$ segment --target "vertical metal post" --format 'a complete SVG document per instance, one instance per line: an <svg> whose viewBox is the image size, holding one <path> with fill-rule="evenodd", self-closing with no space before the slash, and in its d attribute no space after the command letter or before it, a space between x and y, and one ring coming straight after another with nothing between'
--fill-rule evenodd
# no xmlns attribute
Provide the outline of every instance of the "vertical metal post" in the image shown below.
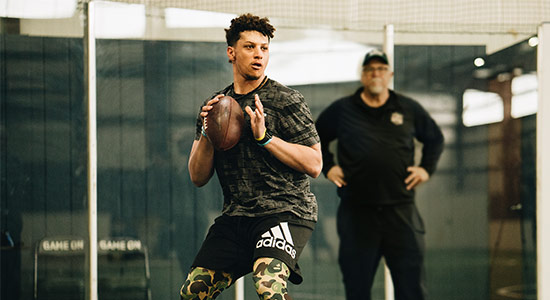
<svg viewBox="0 0 550 300"><path fill-rule="evenodd" d="M550 299L550 240L547 238L550 231L550 220L548 217L550 214L550 187L547 182L550 182L550 152L550 140L548 137L550 130L550 23L544 23L539 27L538 34L539 42L537 52L538 101L537 124L536 137L537 135L536 163L537 167L536 172L536 185L537 189L536 198L536 211L537 261L537 299Z"/></svg>
<svg viewBox="0 0 550 300"><path fill-rule="evenodd" d="M384 38L383 51L387 54L389 64L392 71L394 70L394 28L392 24L389 24L384 27ZM385 291L385 300L394 300L394 288L390 272L386 264L384 262L384 269ZM393 90L393 76L389 84L389 88Z"/></svg>
<svg viewBox="0 0 550 300"><path fill-rule="evenodd" d="M87 106L88 136L87 142L88 146L88 227L89 234L87 252L88 272L87 297L88 300L98 300L98 279L97 256L97 150L96 105L96 60L95 27L95 15L94 2L91 0L85 4L85 30L84 34L85 82Z"/></svg>
<svg viewBox="0 0 550 300"><path fill-rule="evenodd" d="M384 39L383 50L386 54L387 55L391 70L393 71L394 69L394 26L390 24L384 26ZM393 78L393 76L388 88L392 89L394 88Z"/></svg>
<svg viewBox="0 0 550 300"><path fill-rule="evenodd" d="M235 283L235 300L244 300L244 277L240 277Z"/></svg>

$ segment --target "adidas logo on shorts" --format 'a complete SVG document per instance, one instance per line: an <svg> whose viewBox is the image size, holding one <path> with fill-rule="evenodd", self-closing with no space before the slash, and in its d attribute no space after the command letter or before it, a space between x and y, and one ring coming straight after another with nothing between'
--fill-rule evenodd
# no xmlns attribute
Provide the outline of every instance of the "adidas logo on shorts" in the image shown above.
<svg viewBox="0 0 550 300"><path fill-rule="evenodd" d="M291 234L287 222L281 222L278 226L274 226L263 234L256 244L256 248L267 247L276 248L284 251L290 255L294 260L296 257L296 250L295 250Z"/></svg>

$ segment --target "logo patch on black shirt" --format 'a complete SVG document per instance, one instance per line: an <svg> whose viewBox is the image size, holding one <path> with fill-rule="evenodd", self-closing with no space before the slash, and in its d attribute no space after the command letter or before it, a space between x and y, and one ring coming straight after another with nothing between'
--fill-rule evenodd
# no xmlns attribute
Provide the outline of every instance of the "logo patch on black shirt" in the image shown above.
<svg viewBox="0 0 550 300"><path fill-rule="evenodd" d="M402 114L398 112L393 112L391 116L391 121L393 124L398 126L403 124L403 114Z"/></svg>

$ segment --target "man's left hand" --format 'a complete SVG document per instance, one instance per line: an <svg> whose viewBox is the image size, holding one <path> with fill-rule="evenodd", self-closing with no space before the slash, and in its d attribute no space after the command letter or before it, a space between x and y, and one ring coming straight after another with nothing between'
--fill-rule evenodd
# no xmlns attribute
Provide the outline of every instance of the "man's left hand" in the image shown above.
<svg viewBox="0 0 550 300"><path fill-rule="evenodd" d="M407 168L407 171L411 173L410 174L405 180L405 184L407 185L406 189L409 190L413 189L420 184L429 180L429 176L430 177L428 173L424 168L416 166L412 166Z"/></svg>
<svg viewBox="0 0 550 300"><path fill-rule="evenodd" d="M252 110L251 106L245 106L245 110L250 117L250 123L253 134L255 139L261 139L262 135L264 134L266 129L265 124L265 118L264 113L263 106L257 93L254 97L255 97L255 103L256 109Z"/></svg>

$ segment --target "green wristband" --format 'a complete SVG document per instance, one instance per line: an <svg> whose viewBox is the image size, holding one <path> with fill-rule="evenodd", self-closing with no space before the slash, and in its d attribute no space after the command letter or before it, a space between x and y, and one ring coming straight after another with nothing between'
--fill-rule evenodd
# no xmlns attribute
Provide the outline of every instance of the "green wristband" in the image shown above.
<svg viewBox="0 0 550 300"><path fill-rule="evenodd" d="M262 147L266 146L268 144L272 141L273 137L270 132L266 130L264 137L261 140L257 141L257 144Z"/></svg>

